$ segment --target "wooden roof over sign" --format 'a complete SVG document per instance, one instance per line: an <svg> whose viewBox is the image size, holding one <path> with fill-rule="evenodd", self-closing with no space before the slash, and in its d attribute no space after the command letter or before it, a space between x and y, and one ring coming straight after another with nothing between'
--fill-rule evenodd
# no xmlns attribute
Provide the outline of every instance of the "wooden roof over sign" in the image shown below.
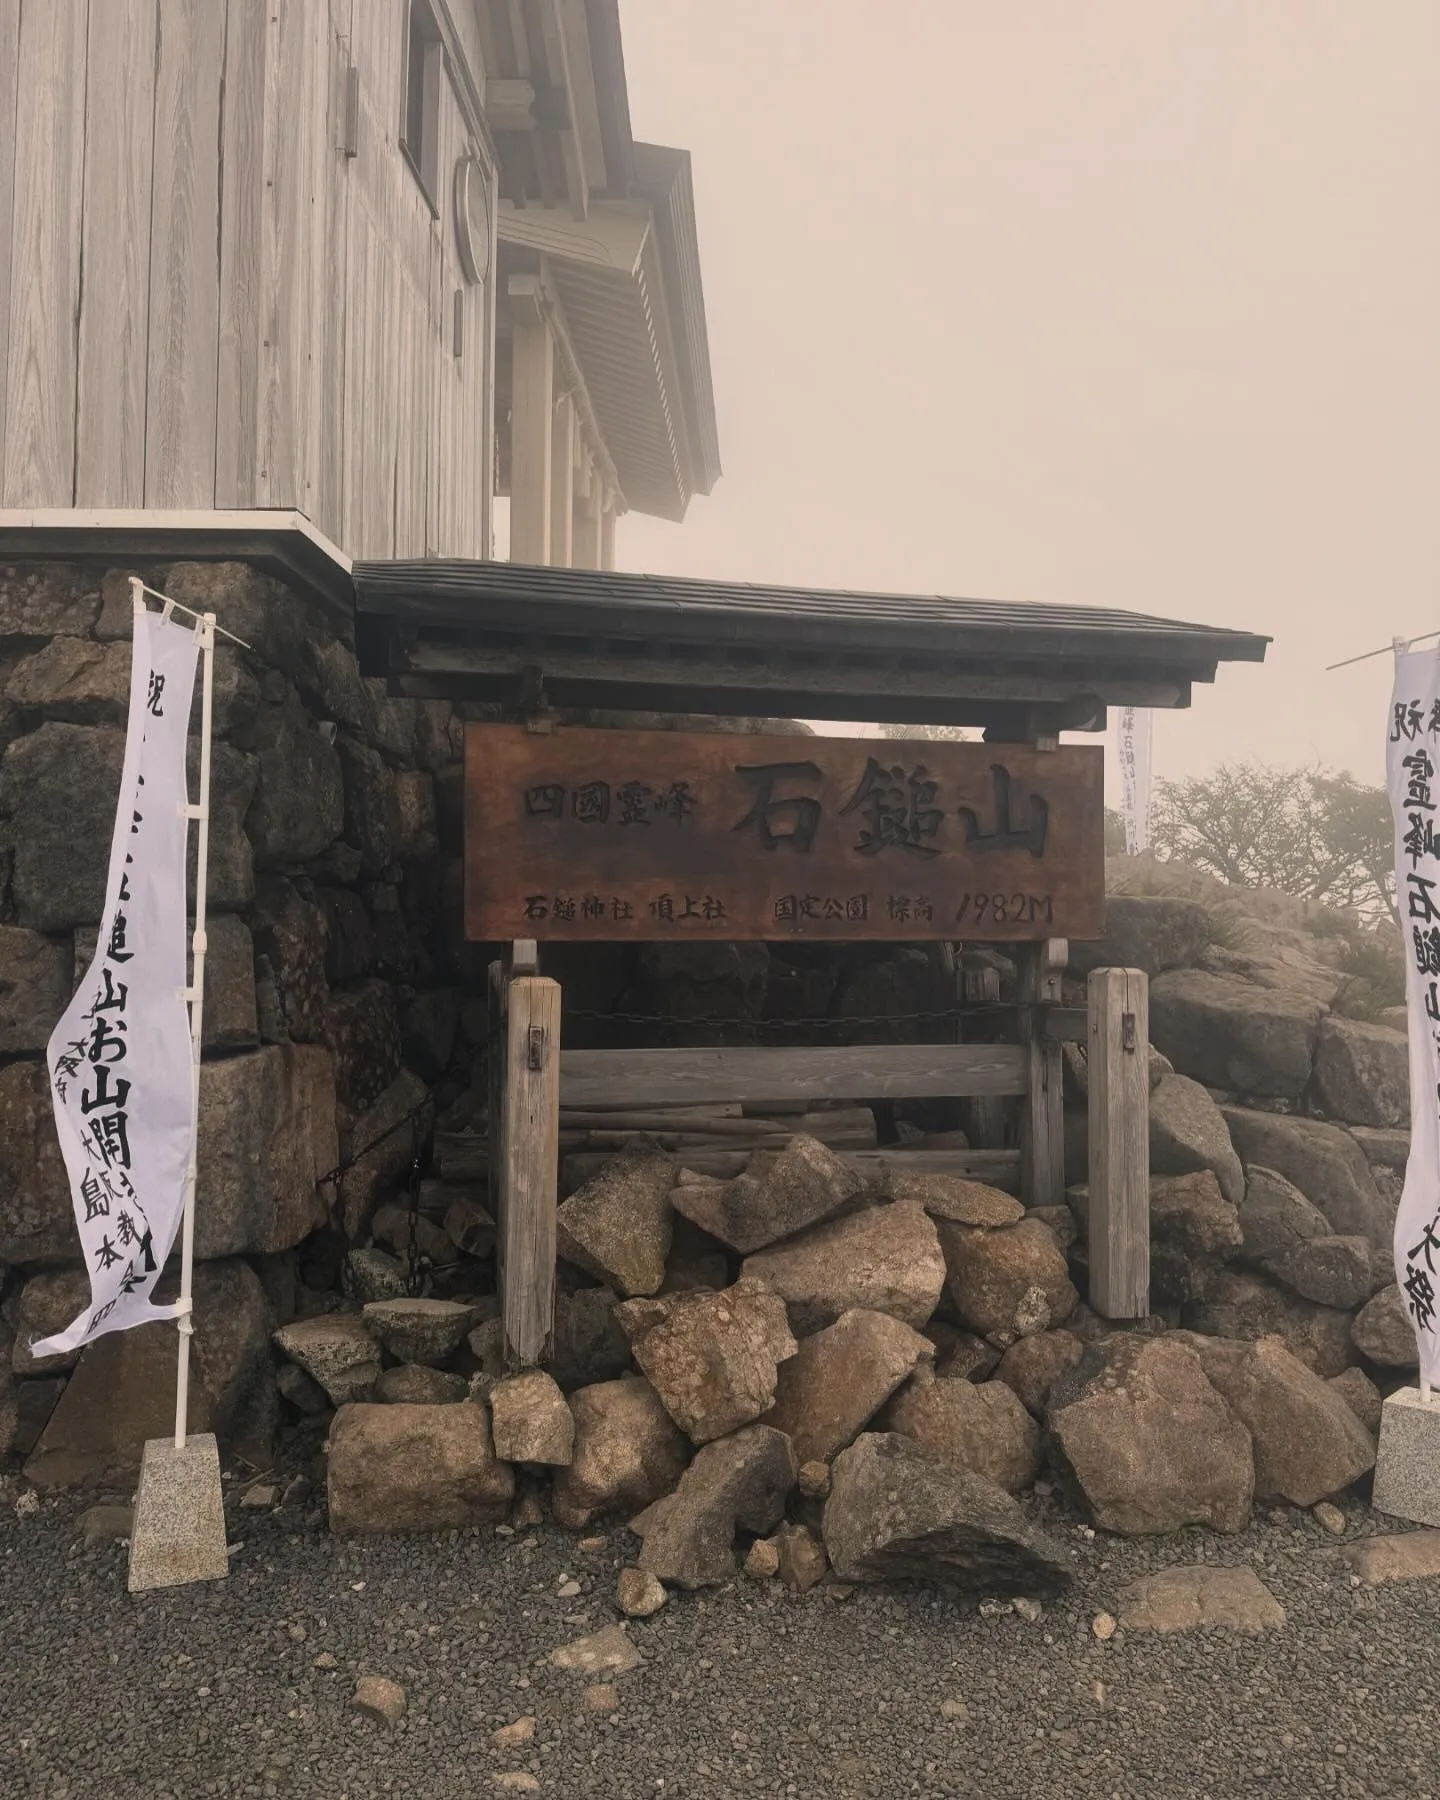
<svg viewBox="0 0 1440 1800"><path fill-rule="evenodd" d="M1188 707L1193 683L1213 681L1221 662L1263 662L1268 637L1107 609L777 587L505 563L428 561L357 563L354 578L364 668L407 695L512 701L534 692L538 677L552 706L981 726L998 738L1024 738L1048 731L1102 729L1107 706Z"/></svg>

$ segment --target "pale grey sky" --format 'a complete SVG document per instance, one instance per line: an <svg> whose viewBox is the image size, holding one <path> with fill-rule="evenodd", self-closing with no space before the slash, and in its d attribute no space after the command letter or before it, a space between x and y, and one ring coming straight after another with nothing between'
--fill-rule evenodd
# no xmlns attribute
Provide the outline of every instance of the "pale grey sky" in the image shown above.
<svg viewBox="0 0 1440 1800"><path fill-rule="evenodd" d="M1326 761L1378 782L1389 659L1328 676L1324 664L1440 622L1440 0L784 0L621 0L635 134L692 150L725 476L679 528L630 516L620 527L620 559L626 567L781 582L1100 604L1260 630L1277 639L1264 669L1234 668L1157 726L1157 773L1189 774L1226 755Z"/></svg>

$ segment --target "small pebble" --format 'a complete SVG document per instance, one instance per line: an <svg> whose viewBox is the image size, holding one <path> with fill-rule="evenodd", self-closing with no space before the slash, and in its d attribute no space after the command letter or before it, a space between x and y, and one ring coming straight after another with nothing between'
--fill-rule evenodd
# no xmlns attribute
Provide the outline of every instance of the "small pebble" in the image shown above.
<svg viewBox="0 0 1440 1800"><path fill-rule="evenodd" d="M89 1508L82 1516L80 1522L82 1540L87 1548L100 1544L128 1540L133 1522L133 1509L128 1506L101 1504Z"/></svg>
<svg viewBox="0 0 1440 1800"><path fill-rule="evenodd" d="M1333 1535L1340 1536L1346 1531L1347 1522L1344 1512L1330 1502L1321 1501L1312 1508L1312 1515L1325 1531Z"/></svg>
<svg viewBox="0 0 1440 1800"><path fill-rule="evenodd" d="M1038 1622L1043 1614L1043 1605L1038 1599L1023 1596L1013 1599L1013 1611L1025 1621L1031 1623Z"/></svg>
<svg viewBox="0 0 1440 1800"><path fill-rule="evenodd" d="M1101 1641L1108 1641L1114 1637L1117 1629L1117 1620L1108 1613L1102 1612L1092 1622L1092 1634Z"/></svg>
<svg viewBox="0 0 1440 1800"><path fill-rule="evenodd" d="M581 1584L573 1579L568 1579L561 1584L557 1591L557 1597L567 1599L579 1596L582 1592Z"/></svg>
<svg viewBox="0 0 1440 1800"><path fill-rule="evenodd" d="M952 1698L942 1701L940 1709L942 1717L947 1720L964 1720L967 1716L967 1704L961 1700Z"/></svg>
<svg viewBox="0 0 1440 1800"><path fill-rule="evenodd" d="M332 1669L338 1666L336 1658L330 1652L322 1651L314 1659L314 1667L322 1669Z"/></svg>
<svg viewBox="0 0 1440 1800"><path fill-rule="evenodd" d="M812 1460L801 1465L798 1472L798 1484L801 1494L806 1498L818 1500L827 1498L830 1493L831 1481L829 1466L822 1461Z"/></svg>
<svg viewBox="0 0 1440 1800"><path fill-rule="evenodd" d="M279 1498L279 1490L277 1485L266 1483L252 1485L243 1493L240 1503L243 1510L270 1510L275 1506Z"/></svg>
<svg viewBox="0 0 1440 1800"><path fill-rule="evenodd" d="M622 1570L617 1583L617 1603L622 1613L629 1617L646 1618L660 1611L667 1603L668 1595L663 1585L653 1574L631 1567Z"/></svg>
<svg viewBox="0 0 1440 1800"><path fill-rule="evenodd" d="M357 1679L353 1700L354 1708L381 1720L392 1727L404 1716L407 1704L405 1690L398 1683L383 1677L368 1675Z"/></svg>
<svg viewBox="0 0 1440 1800"><path fill-rule="evenodd" d="M501 1791L535 1793L540 1791L540 1782L537 1777L527 1771L510 1771L492 1776L492 1784Z"/></svg>
<svg viewBox="0 0 1440 1800"><path fill-rule="evenodd" d="M756 1539L745 1559L744 1568L746 1575L756 1580L764 1580L776 1575L779 1568L779 1552L774 1542L767 1539Z"/></svg>
<svg viewBox="0 0 1440 1800"><path fill-rule="evenodd" d="M592 1536L579 1539L577 1547L580 1551L590 1554L601 1552L606 1548L607 1540L604 1536Z"/></svg>
<svg viewBox="0 0 1440 1800"><path fill-rule="evenodd" d="M598 1683L587 1686L582 1692L582 1711L591 1714L607 1715L617 1711L619 1706L619 1691L613 1684Z"/></svg>
<svg viewBox="0 0 1440 1800"><path fill-rule="evenodd" d="M491 1741L498 1749L507 1750L524 1746L533 1740L536 1728L536 1721L533 1716L525 1715L491 1733Z"/></svg>

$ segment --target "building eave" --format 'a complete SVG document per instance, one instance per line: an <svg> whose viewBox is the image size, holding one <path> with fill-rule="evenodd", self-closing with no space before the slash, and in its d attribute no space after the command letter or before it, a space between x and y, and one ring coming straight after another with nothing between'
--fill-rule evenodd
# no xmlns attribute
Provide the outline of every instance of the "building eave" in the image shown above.
<svg viewBox="0 0 1440 1800"><path fill-rule="evenodd" d="M691 156L686 150L639 142L635 146L635 190L651 202L681 368L682 388L691 446L694 490L709 495L722 472L693 188Z"/></svg>
<svg viewBox="0 0 1440 1800"><path fill-rule="evenodd" d="M682 520L693 492L708 491L709 471L697 455L691 338L674 309L674 286L666 275L667 251L649 201L596 201L586 221L576 221L567 209L501 206L498 227L502 249L535 260L562 310L587 392L593 404L605 445L629 509L675 521Z"/></svg>

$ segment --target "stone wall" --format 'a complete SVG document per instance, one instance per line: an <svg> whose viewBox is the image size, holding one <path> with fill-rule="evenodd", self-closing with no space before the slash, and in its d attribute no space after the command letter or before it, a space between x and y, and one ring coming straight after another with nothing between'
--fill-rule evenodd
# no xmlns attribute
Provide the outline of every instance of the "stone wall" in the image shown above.
<svg viewBox="0 0 1440 1800"><path fill-rule="evenodd" d="M197 1252L201 1262L198 1357L214 1376L197 1382L193 1426L218 1425L256 1450L276 1423L269 1336L278 1325L340 1304L342 1285L369 1277L390 1294L414 1247L447 1255L441 1224L452 1197L431 1192L416 1230L391 1201L435 1122L465 1128L482 1110L486 968L496 949L464 942L461 918L462 719L499 716L496 709L399 700L360 674L349 612L245 563L0 564L0 1455L19 1453L36 1480L126 1476L145 1436L165 1429L175 1333L160 1324L37 1368L26 1346L77 1314L87 1295L42 1057L49 1034L94 949L123 750L130 662L132 574L195 611L210 611L247 649L221 639L217 652ZM720 945L557 947L545 961L565 990L567 1043L609 1046L667 1042L912 1041L947 1029L914 1017L952 1005L955 982L939 950L869 946L846 950ZM792 721L575 714L561 720L600 727L805 732ZM486 1220L473 1203L455 1226L467 1289L493 1286ZM228 1295L224 1325L203 1298Z"/></svg>
<svg viewBox="0 0 1440 1800"><path fill-rule="evenodd" d="M1087 969L1120 962L1150 975L1150 1033L1155 1053L1150 1111L1152 1182L1152 1304L1168 1323L1228 1338L1279 1337L1327 1377L1359 1362L1388 1390L1416 1365L1414 1340L1393 1277L1392 1237L1409 1145L1408 1045L1402 1009L1389 1004L1404 988L1399 933L1363 931L1357 922L1286 896L1231 889L1175 866L1121 858L1110 869L1106 938L1074 951L1075 996ZM1088 1155L1083 1060L1074 1055L1068 1068L1067 1163L1071 1202L1083 1222Z"/></svg>
<svg viewBox="0 0 1440 1800"><path fill-rule="evenodd" d="M60 1327L85 1301L70 1203L41 1059L48 1036L94 946L123 749L129 675L132 573L196 611L210 610L249 650L221 641L215 663L215 718L197 1246L203 1288L227 1295L228 1324L199 1309L200 1411L231 1425L240 1415L223 1397L250 1366L271 1397L269 1332L295 1309L301 1256L323 1247L336 1191L319 1179L438 1092L441 1105L465 1083L473 1057L461 1023L462 982L471 969L459 930L458 828L461 729L449 705L396 700L358 671L351 620L307 593L240 563L182 563L126 568L51 563L0 567L0 1337L16 1381L0 1374L0 1447L30 1451L54 1408L33 1471L69 1480L90 1454L84 1473L114 1472L105 1434L79 1430L82 1404L142 1408L170 1389L175 1333L157 1325L86 1353L90 1374L62 1397L65 1368L32 1369L25 1346L33 1333ZM354 1235L412 1152L408 1128L389 1137L338 1196Z"/></svg>

